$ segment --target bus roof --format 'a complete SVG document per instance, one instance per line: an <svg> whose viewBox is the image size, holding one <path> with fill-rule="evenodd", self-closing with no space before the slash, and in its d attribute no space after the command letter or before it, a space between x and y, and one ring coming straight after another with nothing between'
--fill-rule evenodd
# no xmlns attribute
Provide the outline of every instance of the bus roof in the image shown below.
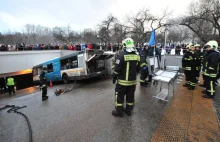
<svg viewBox="0 0 220 142"><path fill-rule="evenodd" d="M84 51L77 51L73 53L59 58L62 59L60 60L65 59L76 56L80 54L85 53Z"/></svg>
<svg viewBox="0 0 220 142"><path fill-rule="evenodd" d="M37 68L43 66L43 64L47 63L60 58L61 57L57 57L52 59L51 59L42 63L35 66L32 68Z"/></svg>

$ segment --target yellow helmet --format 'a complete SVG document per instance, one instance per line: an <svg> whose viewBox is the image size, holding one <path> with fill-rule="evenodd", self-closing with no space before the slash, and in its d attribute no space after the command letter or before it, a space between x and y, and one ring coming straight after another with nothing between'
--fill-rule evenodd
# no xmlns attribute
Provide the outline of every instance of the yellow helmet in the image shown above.
<svg viewBox="0 0 220 142"><path fill-rule="evenodd" d="M131 52L135 51L134 47L135 49L134 40L130 38L127 38L122 41L122 46L127 52Z"/></svg>
<svg viewBox="0 0 220 142"><path fill-rule="evenodd" d="M187 46L189 50L193 49L191 48L195 46L191 43Z"/></svg>
<svg viewBox="0 0 220 142"><path fill-rule="evenodd" d="M201 47L200 44L196 44L196 45L193 46L195 47Z"/></svg>
<svg viewBox="0 0 220 142"><path fill-rule="evenodd" d="M206 46L210 46L211 51L212 50L216 50L214 49L218 48L218 42L214 40L212 40L210 41L204 45Z"/></svg>

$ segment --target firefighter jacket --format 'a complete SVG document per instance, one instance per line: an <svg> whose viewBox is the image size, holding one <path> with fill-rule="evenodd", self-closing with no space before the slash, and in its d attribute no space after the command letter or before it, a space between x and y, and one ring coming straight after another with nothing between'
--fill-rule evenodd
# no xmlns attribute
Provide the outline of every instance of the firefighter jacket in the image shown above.
<svg viewBox="0 0 220 142"><path fill-rule="evenodd" d="M40 75L40 81L41 89L46 89L47 87L47 83L46 85L47 81L46 79L45 72L43 70Z"/></svg>
<svg viewBox="0 0 220 142"><path fill-rule="evenodd" d="M115 54L113 58L112 59L112 70L114 70L115 66L115 62L118 58L118 56L119 56L122 51L123 53L123 50L118 50Z"/></svg>
<svg viewBox="0 0 220 142"><path fill-rule="evenodd" d="M202 63L203 69L202 74L206 76L210 76L207 74L207 68L208 70L207 66L208 68L208 60L209 54L212 52L206 51L204 55L204 58Z"/></svg>
<svg viewBox="0 0 220 142"><path fill-rule="evenodd" d="M145 48L140 48L139 51L140 60L140 64L141 68L146 67L148 67L147 59L148 53L147 49Z"/></svg>
<svg viewBox="0 0 220 142"><path fill-rule="evenodd" d="M117 78L117 83L123 86L131 86L136 85L137 81L136 82L137 73L139 72L140 68L140 57L134 52L128 53L130 52L123 51L125 52L121 52L118 58L115 63L115 69L114 67L113 77L114 79Z"/></svg>
<svg viewBox="0 0 220 142"><path fill-rule="evenodd" d="M186 52L183 57L182 60L182 66L184 70L191 71L196 71L196 64L197 66L196 59L197 61L195 53L189 52L191 51L186 51Z"/></svg>
<svg viewBox="0 0 220 142"><path fill-rule="evenodd" d="M196 52L195 51L196 59L196 69L199 70L201 69L201 67L203 60L204 57L202 52L200 50Z"/></svg>
<svg viewBox="0 0 220 142"><path fill-rule="evenodd" d="M218 73L219 71L220 57L219 53L213 50L209 50L208 52L209 52L207 63L207 70L206 74L210 77L213 78L217 78Z"/></svg>

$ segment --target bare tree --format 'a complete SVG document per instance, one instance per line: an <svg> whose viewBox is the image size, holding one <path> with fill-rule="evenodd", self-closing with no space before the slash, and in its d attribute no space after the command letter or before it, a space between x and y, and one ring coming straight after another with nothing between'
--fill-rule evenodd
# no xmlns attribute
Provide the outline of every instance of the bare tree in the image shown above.
<svg viewBox="0 0 220 142"><path fill-rule="evenodd" d="M187 16L182 17L182 19L180 23L180 25L183 25L187 27L191 30L200 38L202 42L206 42L209 40L214 39L220 42L220 1L218 0L199 0L199 1L191 3L188 14Z"/></svg>
<svg viewBox="0 0 220 142"><path fill-rule="evenodd" d="M129 31L129 33L131 33L137 42L145 42L146 40L147 35L154 29L156 30L162 27L169 25L170 24L166 23L166 20L170 14L171 13L169 13L165 11L161 17L157 17L151 14L149 10L147 9L142 9L144 10L140 10L136 15L133 14L127 15L127 19L128 25L126 25Z"/></svg>
<svg viewBox="0 0 220 142"><path fill-rule="evenodd" d="M117 18L116 18L110 14L107 18L107 19L102 22L101 25L99 25L98 37L101 41L105 43L105 44L111 41L112 34L112 30L111 30L114 25L114 23L118 21Z"/></svg>
<svg viewBox="0 0 220 142"><path fill-rule="evenodd" d="M176 25L174 26L173 26L169 28L168 39L169 40L172 42L177 42L181 44L184 40L189 40L191 34L188 28L183 26Z"/></svg>

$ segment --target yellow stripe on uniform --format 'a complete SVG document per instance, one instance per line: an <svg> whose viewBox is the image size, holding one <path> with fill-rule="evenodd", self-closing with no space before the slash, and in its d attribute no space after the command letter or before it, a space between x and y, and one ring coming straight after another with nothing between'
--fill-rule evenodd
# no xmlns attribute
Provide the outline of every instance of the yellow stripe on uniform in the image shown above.
<svg viewBox="0 0 220 142"><path fill-rule="evenodd" d="M126 69L126 81L128 81L129 72L130 64L131 63L127 62Z"/></svg>

